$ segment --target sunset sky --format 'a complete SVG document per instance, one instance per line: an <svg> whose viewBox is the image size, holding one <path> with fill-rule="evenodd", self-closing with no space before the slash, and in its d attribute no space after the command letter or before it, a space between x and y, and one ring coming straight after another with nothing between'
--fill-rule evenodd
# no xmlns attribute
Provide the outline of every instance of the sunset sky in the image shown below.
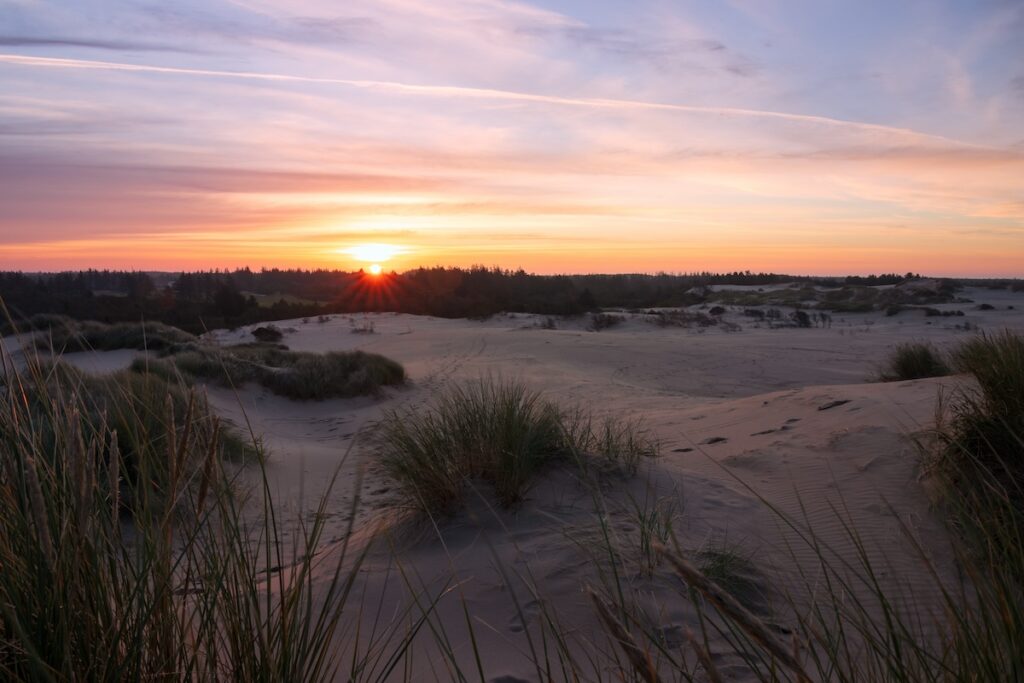
<svg viewBox="0 0 1024 683"><path fill-rule="evenodd" d="M366 260L366 243L388 246L386 268L482 264L544 272L632 272L752 269L820 275L914 270L928 274L1024 276L1024 2L812 1L514 0L189 0L172 2L0 0L0 269L44 270L101 267L165 270L249 266L357 268Z"/></svg>

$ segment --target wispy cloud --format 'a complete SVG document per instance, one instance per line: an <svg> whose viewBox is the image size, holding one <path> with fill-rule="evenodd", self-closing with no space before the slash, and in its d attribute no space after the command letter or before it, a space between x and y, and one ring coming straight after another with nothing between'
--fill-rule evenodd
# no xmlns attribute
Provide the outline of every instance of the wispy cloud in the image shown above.
<svg viewBox="0 0 1024 683"><path fill-rule="evenodd" d="M458 86L413 84L397 82L295 75L291 74L187 68L65 58L40 57L12 54L0 54L0 62L34 67L101 70L256 80L260 81L329 84L410 95L450 98L481 99L600 109L647 110L769 119L853 129L899 136L915 141L970 146L966 143L904 128L813 115L732 107L704 106L607 98L566 97L516 91Z"/></svg>
<svg viewBox="0 0 1024 683"><path fill-rule="evenodd" d="M138 51L184 52L190 51L178 46L164 44L122 40L103 40L63 36L34 36L0 35L0 47L60 47L83 48L121 52Z"/></svg>
<svg viewBox="0 0 1024 683"><path fill-rule="evenodd" d="M1013 3L968 5L944 1L873 8L851 0L796 6L785 3L554 2L550 0L292 0L189 0L160 4L91 0L87 3L19 2L0 6L0 199L0 261L26 267L135 264L147 267L192 265L332 265L350 241L401 241L423 263L496 263L553 271L724 267L804 270L828 262L833 269L911 269L930 273L962 261L993 272L1024 262L1024 62L1015 30L1024 15Z"/></svg>

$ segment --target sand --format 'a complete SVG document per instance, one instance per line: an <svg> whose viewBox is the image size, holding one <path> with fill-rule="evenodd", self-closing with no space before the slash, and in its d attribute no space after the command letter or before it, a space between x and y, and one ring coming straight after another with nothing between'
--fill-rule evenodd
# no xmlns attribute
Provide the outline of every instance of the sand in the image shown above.
<svg viewBox="0 0 1024 683"><path fill-rule="evenodd" d="M978 330L1024 329L1024 296L978 289L961 295L997 307L987 312L965 303L937 306L941 310L964 310L963 317L926 317L922 311L834 315L831 328L772 329L732 311L724 317L742 330L659 328L645 315L624 314L623 324L600 332L587 331L587 319L556 320L557 330L541 329L544 317L511 313L484 321L448 320L393 314L334 316L327 322L280 321L291 349L311 351L362 349L392 357L407 367L411 385L380 398L296 404L254 389L211 392L217 409L240 418L240 405L272 450L269 471L279 498L296 517L309 512L330 472L348 455L330 501L329 537L340 538L345 531L354 487L363 476L357 530L380 524L389 544L371 555L357 585L367 603L384 607L382 621L408 619L409 599L443 596L430 615L435 629L443 629L452 647L445 656L430 636L420 639L413 658L425 679L447 680L445 661L453 657L465 671L477 672L465 615L468 610L488 681L540 680L530 649L541 647L545 621L555 615L578 652L611 651L582 587L602 587L603 536L596 521L603 510L613 544L626 556L637 557L636 506L672 509L677 540L687 553L729 548L750 558L761 580L780 591L795 569L814 574L816 555L780 522L780 513L806 522L843 560L856 561L856 549L847 527L856 528L883 578L926 607L935 600L916 543L947 571L948 537L926 489L912 436L931 426L937 396L965 381L956 377L894 383L873 383L882 362L897 342L922 339L947 348ZM364 443L385 411L423 408L449 384L486 375L520 379L565 405L582 404L599 414L639 417L661 444L661 457L645 463L634 479L608 483L596 497L569 471L552 472L535 486L524 505L513 511L497 511L484 491L465 513L433 524L396 523L391 512L404 503L375 468L372 446ZM650 578L634 567L624 579L641 605L658 614L668 642L679 645L684 628L697 628L696 615L663 565ZM712 640L723 673L743 679L743 671L724 643ZM248 329L213 334L220 343L247 341ZM373 324L373 335L351 332Z"/></svg>
<svg viewBox="0 0 1024 683"><path fill-rule="evenodd" d="M660 328L643 315L625 314L623 324L598 332L588 331L586 319L555 319L557 329L542 329L543 316L506 314L484 321L450 320L394 314L334 315L326 322L280 321L288 347L301 352L360 349L389 356L406 366L410 385L373 398L296 403L254 387L208 389L213 407L236 425L263 438L271 455L266 467L284 526L309 518L333 473L340 468L338 481L329 493L326 538L336 542L345 534L356 489L361 495L354 525L361 542L380 532L356 584L357 594L375 609L350 618L364 627L408 623L410 595L440 597L429 618L451 643L447 656L426 631L412 652L418 680L449 680L446 658L454 658L475 680L478 676L466 622L468 612L485 671L484 680L508 682L543 678L531 662L543 641L544 623L553 617L571 636L569 649L577 654L612 651L583 588L607 586L605 548L609 542L628 557L638 557L636 508L657 505L672 517L676 539L686 554L729 548L749 558L768 597L754 607L781 625L788 615L768 605L796 571L817 572L815 554L779 519L784 514L806 522L839 557L855 562L857 552L847 528L856 528L883 581L904 586L926 607L934 602L915 542L946 572L949 540L928 491L913 437L931 426L937 397L966 381L958 377L891 383L871 382L890 350L899 342L922 339L947 348L978 330L1024 329L1024 294L972 289L959 294L976 302L935 306L965 311L962 317L926 317L922 311L833 315L832 327L771 329L733 310L724 317L743 329ZM401 514L403 502L376 465L370 436L387 411L422 409L450 384L487 375L519 379L564 405L582 404L598 414L640 418L662 447L660 457L644 462L635 478L609 480L595 493L567 469L543 477L516 510L494 510L485 491L457 517L424 524ZM655 615L669 644L681 647L683 629L697 626L695 612L665 564L648 577L635 562L622 575L637 603ZM127 366L133 353L86 358L70 359L88 372ZM741 680L745 675L720 638L710 642L723 674ZM211 340L226 344L252 340L248 328L210 333ZM352 332L372 323L374 334ZM983 301L997 310L976 310Z"/></svg>

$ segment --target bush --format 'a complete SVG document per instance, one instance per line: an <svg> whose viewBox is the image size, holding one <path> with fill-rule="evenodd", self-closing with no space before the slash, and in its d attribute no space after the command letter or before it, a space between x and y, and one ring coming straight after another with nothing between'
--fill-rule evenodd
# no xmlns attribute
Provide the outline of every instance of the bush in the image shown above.
<svg viewBox="0 0 1024 683"><path fill-rule="evenodd" d="M283 333L280 329L273 325L271 325L258 327L252 330L251 334L257 341L270 343L282 341L283 337Z"/></svg>
<svg viewBox="0 0 1024 683"><path fill-rule="evenodd" d="M939 351L930 343L922 342L909 342L898 344L892 353L885 368L880 372L879 379L883 381L901 381L943 376L950 374L950 369Z"/></svg>
<svg viewBox="0 0 1024 683"><path fill-rule="evenodd" d="M791 315L792 320L801 328L811 328L811 318L805 311L799 310L795 310Z"/></svg>
<svg viewBox="0 0 1024 683"><path fill-rule="evenodd" d="M624 322L624 316L605 313L593 313L591 315L589 328L593 331L599 331L617 326Z"/></svg>
<svg viewBox="0 0 1024 683"><path fill-rule="evenodd" d="M634 467L638 457L655 454L656 449L635 424L610 420L596 426L582 410L569 413L519 383L486 379L455 388L441 396L434 407L424 412L389 413L382 422L380 459L386 471L420 508L432 514L454 512L460 505L468 483L475 480L489 484L501 505L509 506L521 501L535 476L547 466L596 457L601 462Z"/></svg>

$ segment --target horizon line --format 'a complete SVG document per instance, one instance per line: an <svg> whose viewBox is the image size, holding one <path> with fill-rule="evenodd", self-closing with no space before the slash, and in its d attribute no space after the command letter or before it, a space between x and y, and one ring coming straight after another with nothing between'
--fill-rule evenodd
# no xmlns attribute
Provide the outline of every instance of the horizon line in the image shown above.
<svg viewBox="0 0 1024 683"><path fill-rule="evenodd" d="M735 270L715 271L636 271L602 272L593 271L540 273L519 267L484 266L480 265L471 266L421 265L400 270L387 270L385 264L380 264L388 275L403 275L420 270L442 269L467 271L481 268L490 271L513 272L524 271L528 276L541 277L635 276L652 277L664 276L675 277L747 275L756 276L760 275L809 279L840 279L852 277L868 278L894 275L904 277L909 273L914 279L981 280L1024 280L1024 275L944 275L889 271L850 273L834 275L768 271ZM268 266L240 266L228 269L215 268L190 270L184 269L170 270L84 267L74 270L44 270L0 269L0 274L19 274L29 276L37 276L84 273L89 272L135 273L168 275L181 274L223 274L230 275L236 272L247 270L255 274L265 271L300 272L324 272L344 274L354 274L366 271L366 266L353 270L337 268L305 268L297 267L287 268Z"/></svg>

